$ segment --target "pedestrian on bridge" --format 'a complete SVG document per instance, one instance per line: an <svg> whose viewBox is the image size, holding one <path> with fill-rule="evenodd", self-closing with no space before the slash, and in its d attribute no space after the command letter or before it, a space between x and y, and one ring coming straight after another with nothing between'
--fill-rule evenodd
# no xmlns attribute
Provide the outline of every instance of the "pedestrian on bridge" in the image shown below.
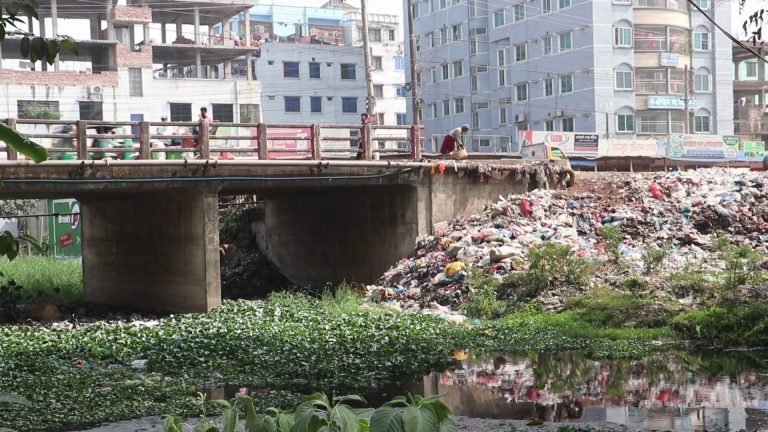
<svg viewBox="0 0 768 432"><path fill-rule="evenodd" d="M463 137L467 134L470 129L468 125L464 125L453 129L444 137L440 150L440 155L448 155L455 151L464 150L465 148L463 141Z"/></svg>

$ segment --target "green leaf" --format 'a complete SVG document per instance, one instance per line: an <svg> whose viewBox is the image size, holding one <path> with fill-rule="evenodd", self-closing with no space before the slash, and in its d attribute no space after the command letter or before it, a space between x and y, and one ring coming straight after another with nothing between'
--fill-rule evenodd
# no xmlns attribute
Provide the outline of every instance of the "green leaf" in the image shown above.
<svg viewBox="0 0 768 432"><path fill-rule="evenodd" d="M21 39L20 46L20 53L23 58L29 58L30 54L31 46L31 42L30 37L26 36Z"/></svg>
<svg viewBox="0 0 768 432"><path fill-rule="evenodd" d="M34 62L40 59L45 59L47 56L47 45L45 39L41 37L36 37L31 40L30 55L30 61Z"/></svg>
<svg viewBox="0 0 768 432"><path fill-rule="evenodd" d="M238 418L239 418L237 409L232 408L228 408L223 411L222 416L223 425L222 432L235 432L236 427L238 423Z"/></svg>
<svg viewBox="0 0 768 432"><path fill-rule="evenodd" d="M5 38L6 34L5 25L0 25L0 41L3 41Z"/></svg>
<svg viewBox="0 0 768 432"><path fill-rule="evenodd" d="M219 432L217 427L211 421L207 419L203 419L193 428L193 432Z"/></svg>
<svg viewBox="0 0 768 432"><path fill-rule="evenodd" d="M35 162L39 163L48 159L48 151L43 147L33 142L21 134L0 122L0 141L4 142L14 148L18 152L29 158Z"/></svg>
<svg viewBox="0 0 768 432"><path fill-rule="evenodd" d="M245 428L247 432L252 432L255 425L257 415L255 409L253 399L249 396L239 393L236 396L236 400L243 404L246 418Z"/></svg>
<svg viewBox="0 0 768 432"><path fill-rule="evenodd" d="M27 234L21 234L18 238L24 240L28 243L33 247L38 254L43 254L43 250L42 247L39 242L38 239L31 235Z"/></svg>
<svg viewBox="0 0 768 432"><path fill-rule="evenodd" d="M322 407L326 412L330 411L330 402L325 394L317 392L305 397L305 401L310 402L314 405Z"/></svg>
<svg viewBox="0 0 768 432"><path fill-rule="evenodd" d="M370 428L370 423L368 419L366 418L363 418L359 419L359 432L369 432Z"/></svg>
<svg viewBox="0 0 768 432"><path fill-rule="evenodd" d="M405 409L404 416L404 422L405 432L438 432L438 422L437 417L434 411L428 407L409 406Z"/></svg>
<svg viewBox="0 0 768 432"><path fill-rule="evenodd" d="M6 231L0 234L0 255L5 255L10 262L18 256L19 248L18 241L14 238L13 234L8 231Z"/></svg>
<svg viewBox="0 0 768 432"><path fill-rule="evenodd" d="M63 36L60 42L61 47L62 47L68 51L75 55L79 55L75 40L71 37L67 36Z"/></svg>
<svg viewBox="0 0 768 432"><path fill-rule="evenodd" d="M384 406L375 410L371 418L370 425L370 432L405 432L403 420L402 416L389 406Z"/></svg>
<svg viewBox="0 0 768 432"><path fill-rule="evenodd" d="M434 395L421 399L420 404L424 405L433 403L433 402L442 400L443 395L441 394L437 394L439 395Z"/></svg>
<svg viewBox="0 0 768 432"><path fill-rule="evenodd" d="M295 422L293 417L291 415L280 413L277 417L277 430L280 432L290 432Z"/></svg>
<svg viewBox="0 0 768 432"><path fill-rule="evenodd" d="M344 396L339 396L334 398L334 401L339 403L343 403L349 401L354 401L359 402L366 405L367 401L362 397L357 395L346 395Z"/></svg>
<svg viewBox="0 0 768 432"><path fill-rule="evenodd" d="M422 406L426 406L432 409L437 417L437 421L441 422L445 419L451 417L453 411L441 400L433 400L428 404L424 404L425 398L422 402Z"/></svg>
<svg viewBox="0 0 768 432"><path fill-rule="evenodd" d="M341 432L359 432L359 417L352 408L347 405L341 404L335 407L334 409L338 418L338 420Z"/></svg>
<svg viewBox="0 0 768 432"><path fill-rule="evenodd" d="M406 405L407 405L407 399L403 396L397 396L390 400L391 401L385 403L384 406Z"/></svg>
<svg viewBox="0 0 768 432"><path fill-rule="evenodd" d="M34 18L39 21L39 16L35 6L27 2L25 3L20 3L18 6L24 13L26 16Z"/></svg>
<svg viewBox="0 0 768 432"><path fill-rule="evenodd" d="M175 416L167 416L163 418L162 428L164 432L182 432L182 418Z"/></svg>
<svg viewBox="0 0 768 432"><path fill-rule="evenodd" d="M24 397L19 395L13 394L0 393L0 403L15 404L25 406L32 406L30 402Z"/></svg>
<svg viewBox="0 0 768 432"><path fill-rule="evenodd" d="M10 2L6 4L5 9L8 15L13 17L19 14L20 4L17 2Z"/></svg>
<svg viewBox="0 0 768 432"><path fill-rule="evenodd" d="M50 64L54 63L59 53L60 49L60 42L54 39L52 39L47 41L46 54L46 61Z"/></svg>
<svg viewBox="0 0 768 432"><path fill-rule="evenodd" d="M440 423L439 432L459 432L458 426L455 421L451 418L446 418Z"/></svg>

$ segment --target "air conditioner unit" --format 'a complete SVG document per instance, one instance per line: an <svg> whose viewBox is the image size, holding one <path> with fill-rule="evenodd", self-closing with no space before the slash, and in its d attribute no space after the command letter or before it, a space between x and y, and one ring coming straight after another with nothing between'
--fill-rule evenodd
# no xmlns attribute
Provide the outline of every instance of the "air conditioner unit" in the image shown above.
<svg viewBox="0 0 768 432"><path fill-rule="evenodd" d="M525 114L516 114L514 118L514 119L516 123L520 122L524 122L526 119Z"/></svg>
<svg viewBox="0 0 768 432"><path fill-rule="evenodd" d="M555 117L562 117L563 115L563 111L561 110L556 110L555 113Z"/></svg>
<svg viewBox="0 0 768 432"><path fill-rule="evenodd" d="M100 101L102 100L103 88L100 86L90 86L87 90L87 96L89 100L96 101Z"/></svg>

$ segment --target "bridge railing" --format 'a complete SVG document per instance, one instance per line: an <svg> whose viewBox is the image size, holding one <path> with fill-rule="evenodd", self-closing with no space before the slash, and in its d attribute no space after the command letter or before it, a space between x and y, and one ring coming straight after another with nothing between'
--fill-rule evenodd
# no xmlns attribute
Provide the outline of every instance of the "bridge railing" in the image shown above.
<svg viewBox="0 0 768 432"><path fill-rule="evenodd" d="M5 119L7 125L48 149L52 159L82 160L107 158L132 159L210 159L302 159L306 160L358 158L368 160L380 158L397 158L420 159L422 154L421 126L410 125L290 124L216 122L210 123L186 122L112 121L81 120ZM13 148L0 142L0 159L17 160L21 157Z"/></svg>

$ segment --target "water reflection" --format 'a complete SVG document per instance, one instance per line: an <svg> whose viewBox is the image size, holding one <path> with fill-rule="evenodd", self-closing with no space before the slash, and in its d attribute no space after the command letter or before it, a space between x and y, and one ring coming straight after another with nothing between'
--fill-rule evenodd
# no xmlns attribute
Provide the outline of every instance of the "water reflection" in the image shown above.
<svg viewBox="0 0 768 432"><path fill-rule="evenodd" d="M768 430L768 368L764 353L728 353L716 358L679 353L663 353L638 361L591 361L579 353L479 355L458 351L452 369L426 377L423 381L406 389L391 389L392 394L406 390L421 394L445 394L445 402L459 415L482 418L523 419L539 418L549 421L607 421L650 429L683 431L708 429L733 430Z"/></svg>

